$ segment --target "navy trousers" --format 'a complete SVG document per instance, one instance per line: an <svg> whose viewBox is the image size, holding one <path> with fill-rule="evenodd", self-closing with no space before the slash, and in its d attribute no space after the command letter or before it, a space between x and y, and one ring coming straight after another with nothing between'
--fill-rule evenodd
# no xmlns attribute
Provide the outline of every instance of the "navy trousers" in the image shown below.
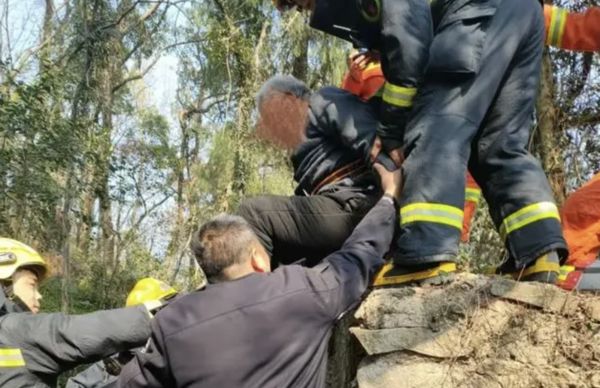
<svg viewBox="0 0 600 388"><path fill-rule="evenodd" d="M400 206L401 219L400 232L394 247L395 264L411 266L432 262L453 261L457 254L462 224L465 189L465 174L467 166L478 183L489 206L492 218L506 244L512 268L522 268L546 252L556 249L563 258L568 254L561 230L559 215L546 177L539 163L527 150L540 75L544 33L542 9L536 0L481 0L474 1L443 17L436 28L424 82L416 98L411 118L405 130L404 139L405 160L404 164L405 184Z"/></svg>

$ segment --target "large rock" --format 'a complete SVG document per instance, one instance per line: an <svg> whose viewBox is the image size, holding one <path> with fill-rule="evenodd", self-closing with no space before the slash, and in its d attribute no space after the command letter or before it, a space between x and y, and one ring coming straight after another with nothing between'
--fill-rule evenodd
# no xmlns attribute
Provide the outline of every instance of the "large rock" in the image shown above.
<svg viewBox="0 0 600 388"><path fill-rule="evenodd" d="M453 283L445 286L386 288L372 291L356 312L353 325L350 329L366 353L360 360L355 380L351 382L346 378L330 387L388 388L453 387L600 387L600 297L567 292L554 286L535 283L519 283L501 278L461 273ZM338 348L335 357L345 359L352 370L359 351Z"/></svg>

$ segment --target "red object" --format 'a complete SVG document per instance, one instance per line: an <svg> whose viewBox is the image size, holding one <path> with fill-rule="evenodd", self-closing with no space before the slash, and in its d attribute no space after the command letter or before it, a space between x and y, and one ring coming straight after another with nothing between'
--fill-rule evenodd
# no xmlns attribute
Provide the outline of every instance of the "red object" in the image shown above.
<svg viewBox="0 0 600 388"><path fill-rule="evenodd" d="M544 11L546 34L546 44L567 50L578 51L586 51L591 52L600 51L600 7L590 7L584 12L579 13L569 12L562 8L550 5L544 5Z"/></svg>
<svg viewBox="0 0 600 388"><path fill-rule="evenodd" d="M364 100L367 100L376 94L383 85L385 81L379 62L371 62L363 68L355 62L350 65L350 70L346 73L342 82L341 88L348 91Z"/></svg>
<svg viewBox="0 0 600 388"><path fill-rule="evenodd" d="M576 289L581 277L583 274L583 272L579 270L573 270L566 275L566 279L564 280L559 280L558 285L562 288L568 290L572 290Z"/></svg>
<svg viewBox="0 0 600 388"><path fill-rule="evenodd" d="M561 217L564 236L567 242L570 252L567 264L575 266L577 268L585 268L594 262L600 252L600 173L598 173L588 182L570 195L568 197L561 210Z"/></svg>
<svg viewBox="0 0 600 388"><path fill-rule="evenodd" d="M481 190L479 186L469 172L467 172L466 183L465 202L464 207L463 226L461 234L461 242L468 242L469 240L470 233L472 221L476 212L477 208L481 195Z"/></svg>

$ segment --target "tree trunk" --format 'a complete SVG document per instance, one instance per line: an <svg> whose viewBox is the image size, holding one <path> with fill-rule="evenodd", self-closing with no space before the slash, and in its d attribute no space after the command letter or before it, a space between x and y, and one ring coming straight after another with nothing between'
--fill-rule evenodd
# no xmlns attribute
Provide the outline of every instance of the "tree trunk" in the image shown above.
<svg viewBox="0 0 600 388"><path fill-rule="evenodd" d="M297 54L294 57L292 64L292 75L297 78L305 82L308 82L308 56L309 34L309 28L303 28L299 39L296 43L296 50L298 50Z"/></svg>
<svg viewBox="0 0 600 388"><path fill-rule="evenodd" d="M542 75L540 92L537 102L537 119L538 125L535 131L533 139L533 146L534 152L538 154L541 160L542 165L547 175L556 200L558 204L562 204L566 196L566 182L564 164L564 158L562 153L564 141L564 129L560 119L560 111L555 102L555 85L553 77L553 67L551 59L547 51L543 58Z"/></svg>

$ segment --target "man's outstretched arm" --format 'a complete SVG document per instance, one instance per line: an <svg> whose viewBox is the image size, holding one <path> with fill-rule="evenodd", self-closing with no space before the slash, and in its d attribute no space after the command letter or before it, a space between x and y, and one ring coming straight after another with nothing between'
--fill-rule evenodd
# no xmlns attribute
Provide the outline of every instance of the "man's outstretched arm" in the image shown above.
<svg viewBox="0 0 600 388"><path fill-rule="evenodd" d="M349 309L359 301L369 285L376 272L384 263L383 256L389 249L397 222L397 211L394 201L399 197L401 189L401 171L388 172L380 163L374 165L381 178L384 195L362 220L340 249L327 257L322 263L312 269L313 275L319 277L314 281L326 311L334 317L338 316Z"/></svg>

